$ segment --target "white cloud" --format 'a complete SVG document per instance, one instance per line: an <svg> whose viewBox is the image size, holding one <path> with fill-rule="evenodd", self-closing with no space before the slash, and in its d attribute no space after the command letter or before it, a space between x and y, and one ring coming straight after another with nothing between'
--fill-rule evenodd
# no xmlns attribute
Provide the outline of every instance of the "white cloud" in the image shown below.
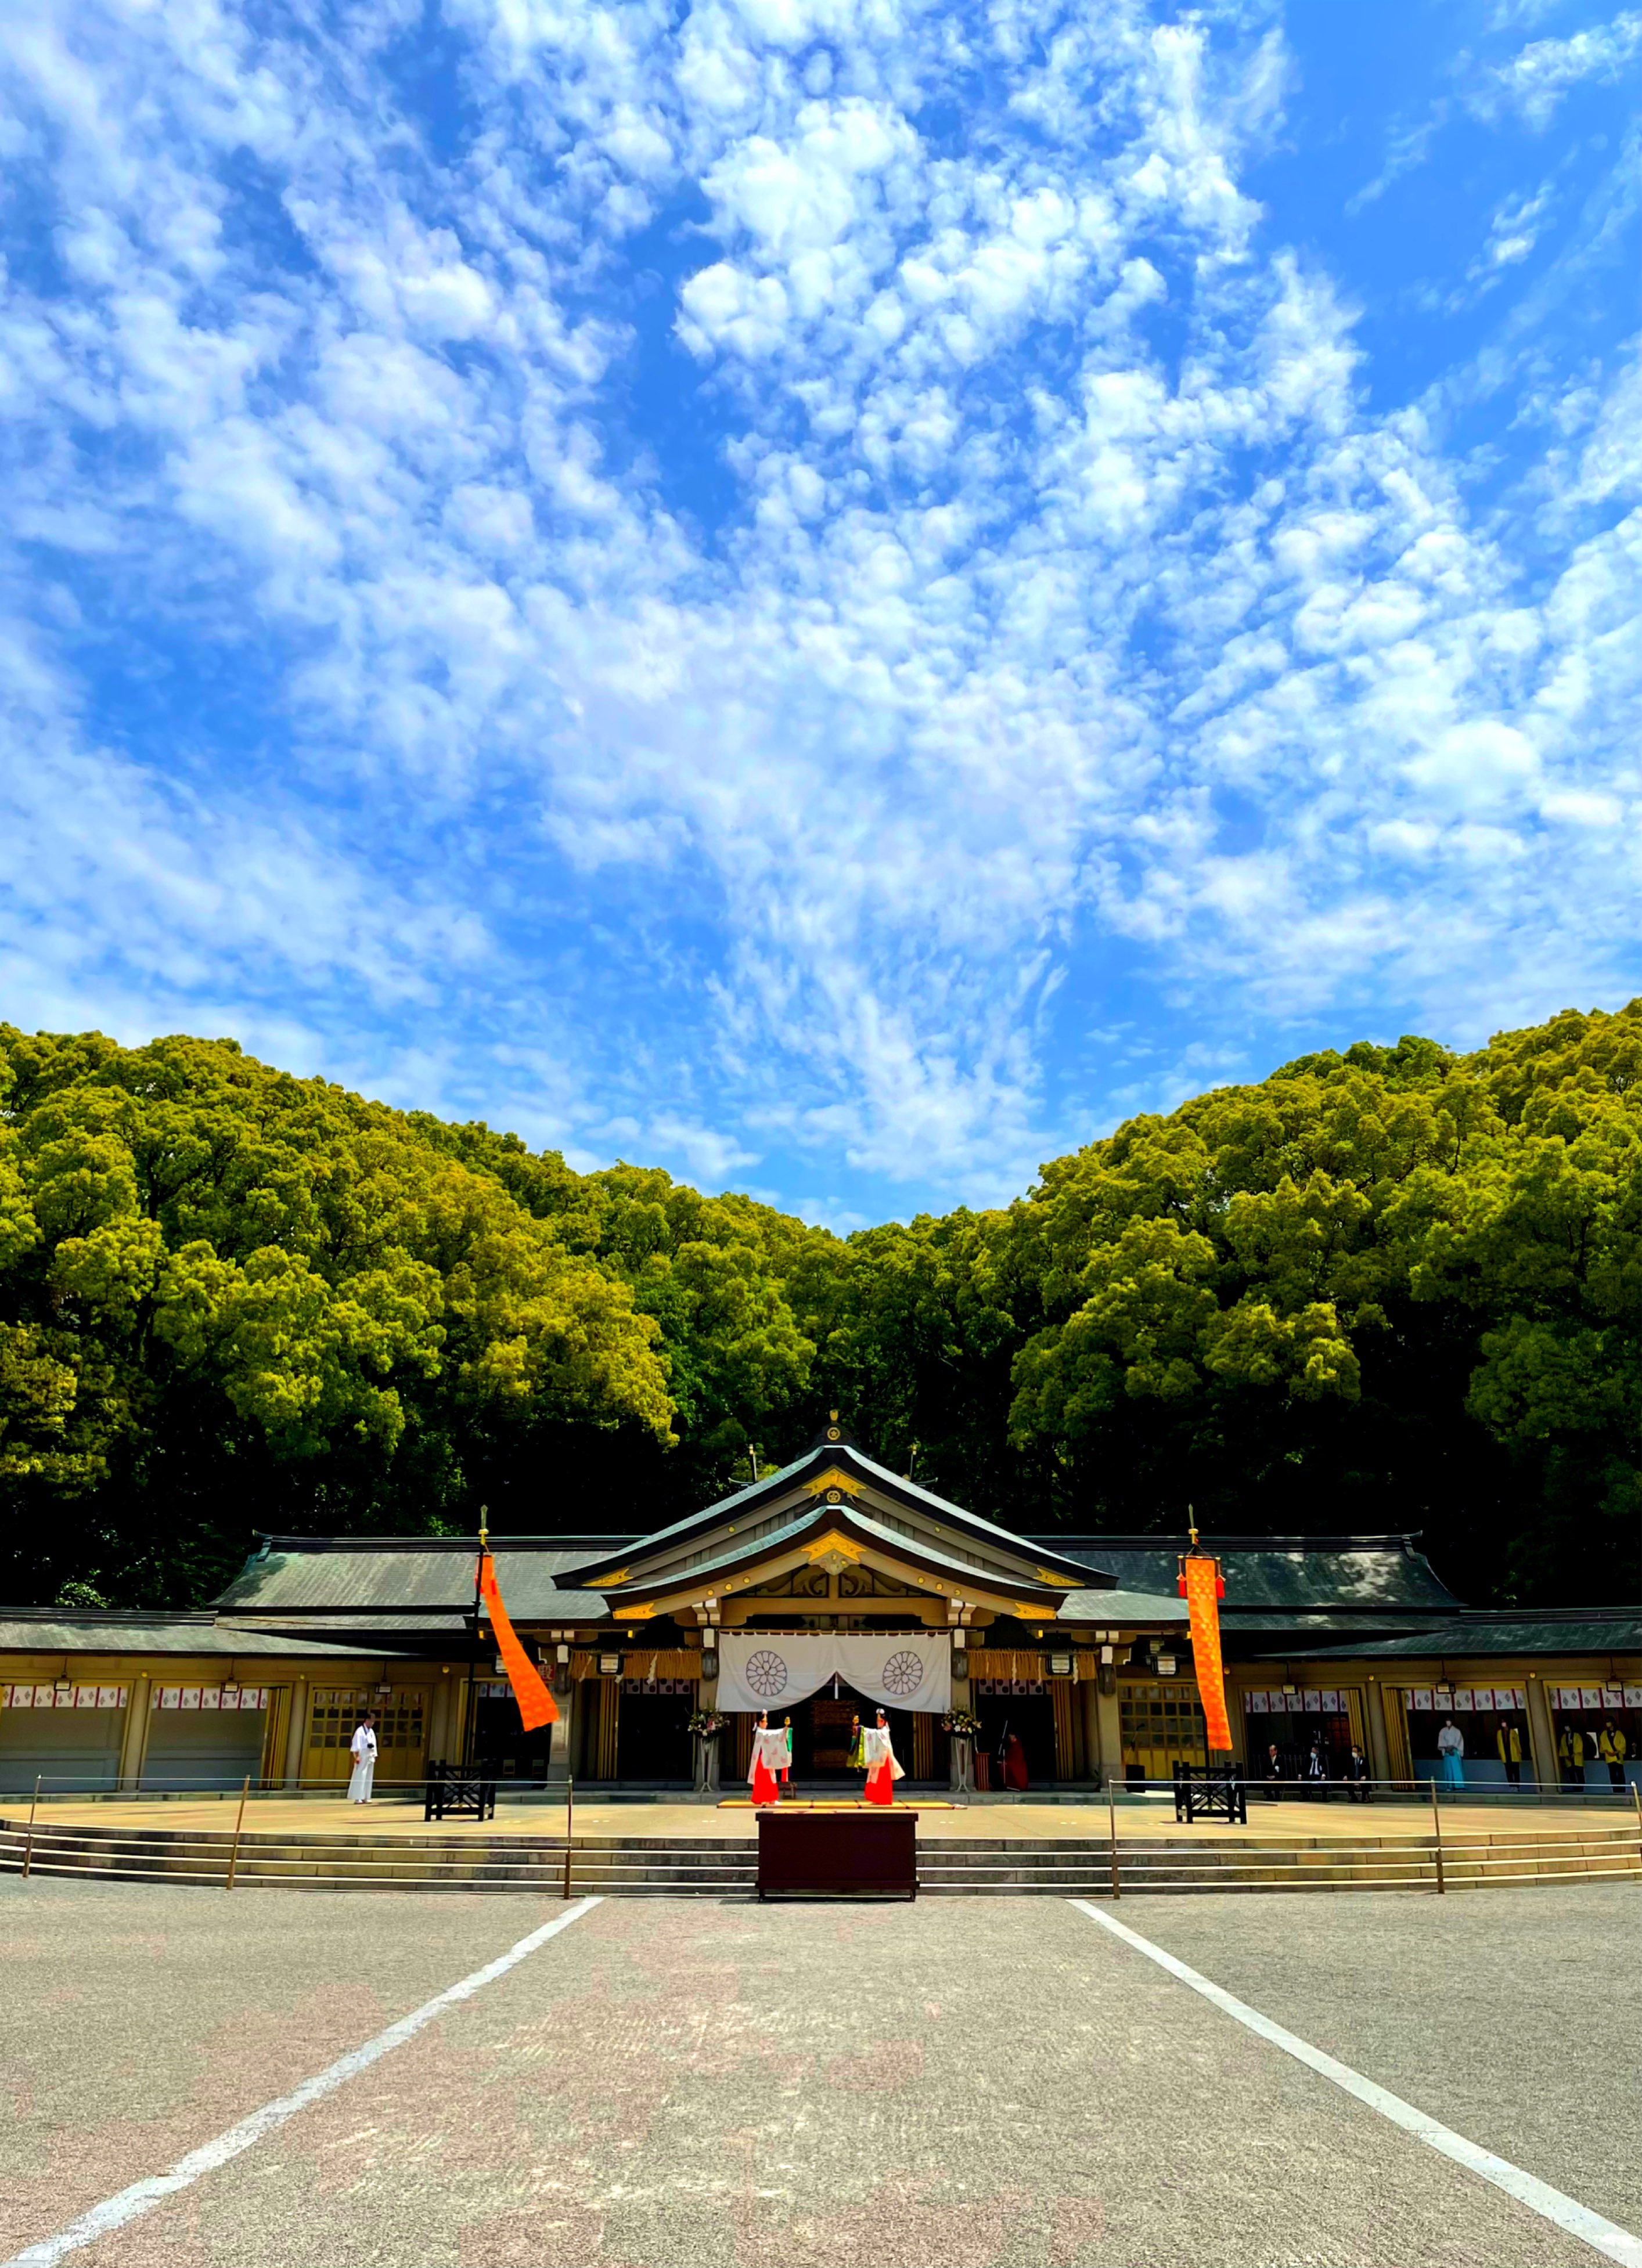
<svg viewBox="0 0 1642 2268"><path fill-rule="evenodd" d="M1483 87L1472 97L1472 107L1486 117L1503 108L1513 110L1537 131L1548 126L1559 103L1572 86L1593 77L1614 81L1642 49L1642 13L1629 10L1616 16L1609 23L1584 29L1568 37L1532 41L1504 64L1491 68Z"/></svg>
<svg viewBox="0 0 1642 2268"><path fill-rule="evenodd" d="M1584 370L1535 482L1474 503L1442 404L1377 406L1345 282L1282 240L1244 184L1279 121L1289 66L1261 11L1175 23L1130 0L1059 25L832 0L597 8L521 0L453 6L473 118L436 148L381 64L394 13L269 33L225 10L118 11L76 0L12 55L33 192L62 221L60 276L30 266L0 313L0 398L13 413L12 537L40 548L11 561L14 677L52 719L14 821L21 905L10 965L32 998L90 1005L104 987L183 1021L190 998L268 1031L288 996L291 1044L368 1066L370 1012L395 1001L483 1041L403 1040L377 1077L495 1117L476 1062L520 1120L585 1153L647 1143L710 1181L759 1167L761 1148L997 1197L1055 1146L1047 1035L1090 943L1139 943L1180 996L1285 1015L1383 992L1482 1015L1487 983L1590 983L1619 954L1638 807L1635 361ZM116 747L91 623L152 660L180 643L198 663L204 720L174 755L168 716ZM1505 293L1551 208L1548 188L1501 200L1467 239ZM1493 89L1531 122L1596 49L1537 41Z"/></svg>

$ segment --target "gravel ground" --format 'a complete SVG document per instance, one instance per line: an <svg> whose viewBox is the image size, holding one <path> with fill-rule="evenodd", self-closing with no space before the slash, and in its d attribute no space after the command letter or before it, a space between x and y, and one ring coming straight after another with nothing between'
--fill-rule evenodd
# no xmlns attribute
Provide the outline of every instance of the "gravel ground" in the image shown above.
<svg viewBox="0 0 1642 2268"><path fill-rule="evenodd" d="M330 2099L142 2220L73 2257L88 2268L1557 2268L1597 2256L1253 2036L1062 1901L1023 1899L874 1907L610 1900ZM535 1903L207 1893L8 1881L0 1883L1 2051L12 2114L0 2136L0 2222L14 2248L198 2144L525 1934L552 1911ZM1124 1901L1122 1918L1244 1998L1467 2134L1633 2227L1635 2092L1636 1892L1586 1884L1445 1900L1377 1896Z"/></svg>

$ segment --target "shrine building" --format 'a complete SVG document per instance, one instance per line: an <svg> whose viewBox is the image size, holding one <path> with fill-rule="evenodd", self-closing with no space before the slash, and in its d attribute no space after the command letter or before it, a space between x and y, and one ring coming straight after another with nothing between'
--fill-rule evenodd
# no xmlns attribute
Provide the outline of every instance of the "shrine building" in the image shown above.
<svg viewBox="0 0 1642 2268"><path fill-rule="evenodd" d="M478 1756L504 1781L642 1793L688 1789L703 1778L691 1712L722 1711L719 1775L727 1785L746 1772L755 1705L792 1720L796 1782L847 1784L850 1719L885 1705L911 1788L948 1784L952 1712L978 1718L982 1759L1016 1734L1035 1794L1162 1780L1207 1753L1177 1566L1184 1535L1019 1535L878 1464L836 1420L792 1463L651 1535L578 1533L492 1537L498 1582L516 1629L554 1687L560 1719L547 1731L526 1734L473 1600L477 1538L259 1536L244 1568L211 1609L175 1613L0 1609L0 1789L191 1791L209 1786L325 1785L347 1778L349 1736L364 1706L377 1712L379 1791L422 1778L430 1762ZM1523 1781L1607 1790L1615 1783L1597 1748L1605 1724L1626 1736L1619 1785L1642 1776L1642 1609L1608 1605L1579 1611L1472 1611L1445 1586L1409 1534L1299 1537L1204 1535L1225 1569L1222 1632L1233 1742L1253 1773L1275 1745L1292 1770L1319 1737L1334 1771L1357 1742L1379 1780L1431 1777L1445 1719L1462 1728L1468 1783L1505 1780L1514 1744Z"/></svg>

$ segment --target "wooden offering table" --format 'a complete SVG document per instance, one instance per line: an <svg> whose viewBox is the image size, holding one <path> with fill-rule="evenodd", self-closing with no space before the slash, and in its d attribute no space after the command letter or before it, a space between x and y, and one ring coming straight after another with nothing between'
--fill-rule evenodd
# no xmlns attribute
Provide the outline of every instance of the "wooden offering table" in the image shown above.
<svg viewBox="0 0 1642 2268"><path fill-rule="evenodd" d="M859 1896L917 1898L917 1813L888 1808L873 1811L761 1811L758 1816L759 1845L758 1894L761 1900L774 1896Z"/></svg>

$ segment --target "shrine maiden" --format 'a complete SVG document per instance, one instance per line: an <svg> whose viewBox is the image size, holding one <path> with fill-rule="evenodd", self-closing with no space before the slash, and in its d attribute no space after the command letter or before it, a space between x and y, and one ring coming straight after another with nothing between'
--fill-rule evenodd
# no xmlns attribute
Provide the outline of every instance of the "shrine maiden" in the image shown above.
<svg viewBox="0 0 1642 2268"><path fill-rule="evenodd" d="M872 1803L887 1805L892 1802L894 1781L904 1777L904 1771L895 1756L886 1712L881 1708L878 1711L876 1726L867 1728L862 1735L863 1758L868 1771L864 1797Z"/></svg>
<svg viewBox="0 0 1642 2268"><path fill-rule="evenodd" d="M773 1803L778 1800L780 1784L777 1775L787 1770L789 1760L785 1730L769 1727L767 1712L761 1712L754 1734L751 1759L747 1777L751 1786L753 1804Z"/></svg>
<svg viewBox="0 0 1642 2268"><path fill-rule="evenodd" d="M379 1743L373 1723L373 1713L367 1710L353 1735L350 1744L353 1768L348 1791L348 1800L357 1803L368 1803L372 1799L374 1770Z"/></svg>

